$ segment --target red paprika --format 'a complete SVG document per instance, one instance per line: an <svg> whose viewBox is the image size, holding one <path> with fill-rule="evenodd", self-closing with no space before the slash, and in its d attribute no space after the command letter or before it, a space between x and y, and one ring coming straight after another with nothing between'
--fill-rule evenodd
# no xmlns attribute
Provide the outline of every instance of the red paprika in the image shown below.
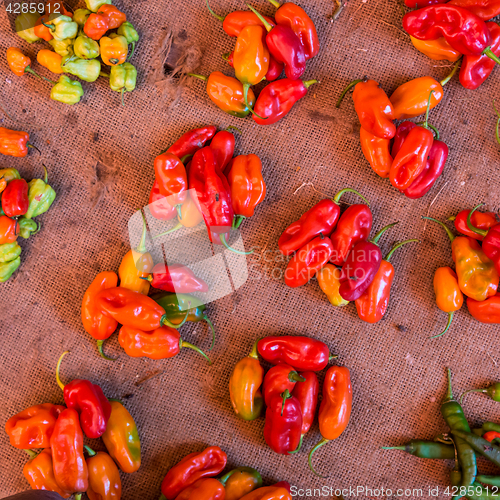
<svg viewBox="0 0 500 500"><path fill-rule="evenodd" d="M29 191L28 183L23 179L14 179L8 183L2 194L1 201L1 206L5 214L9 217L18 217L25 214L28 210L29 206L28 190Z"/></svg>
<svg viewBox="0 0 500 500"><path fill-rule="evenodd" d="M200 128L191 130L181 136L166 152L173 154L179 158L183 158L187 155L194 155L194 153L205 146L206 142L210 140L216 134L217 130L215 126L207 126Z"/></svg>

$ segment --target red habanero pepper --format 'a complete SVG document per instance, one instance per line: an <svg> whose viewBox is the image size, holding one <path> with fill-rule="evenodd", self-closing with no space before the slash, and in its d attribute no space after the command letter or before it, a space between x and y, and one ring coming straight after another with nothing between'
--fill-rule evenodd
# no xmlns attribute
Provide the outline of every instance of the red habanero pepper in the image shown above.
<svg viewBox="0 0 500 500"><path fill-rule="evenodd" d="M80 420L82 429L87 437L94 439L101 437L104 433L111 413L111 406L100 387L92 383L88 380L80 379L76 379L65 385L61 382L59 372L61 363L63 358L69 351L65 351L58 360L56 371L56 378L59 386L63 392L65 402L68 408L72 408L80 413Z"/></svg>
<svg viewBox="0 0 500 500"><path fill-rule="evenodd" d="M421 173L406 190L402 191L404 195L411 199L417 199L423 197L433 186L442 173L448 156L449 151L447 145L443 142L438 140L434 140L428 156L426 166Z"/></svg>
<svg viewBox="0 0 500 500"><path fill-rule="evenodd" d="M467 298L467 305L470 315L480 322L487 324L500 324L500 292L495 295L490 297L483 301L478 301L471 298Z"/></svg>
<svg viewBox="0 0 500 500"><path fill-rule="evenodd" d="M192 485L182 491L176 498L176 500L225 500L225 488L217 479L211 478L207 478L205 479L201 479L197 481Z"/></svg>
<svg viewBox="0 0 500 500"><path fill-rule="evenodd" d="M459 76L460 82L465 89L476 89L486 80L493 70L495 66L495 62L486 55L476 55L474 56L464 56L461 66ZM494 22L485 23L491 34L492 40L490 48L496 56L500 56L500 26Z"/></svg>
<svg viewBox="0 0 500 500"><path fill-rule="evenodd" d="M122 487L118 468L113 459L106 453L101 451L96 453L88 447L86 449L90 456L86 459L89 476L89 487L86 493L90 500L121 500Z"/></svg>
<svg viewBox="0 0 500 500"><path fill-rule="evenodd" d="M181 264L171 264L166 266L165 264L157 264L151 271L152 276L146 278L154 288L174 293L183 293L206 292L209 290L208 284L203 280L195 275L191 269Z"/></svg>
<svg viewBox="0 0 500 500"><path fill-rule="evenodd" d="M276 61L270 54L269 59L269 67L265 77L266 81L271 82L275 80L280 76L283 71L284 67L283 63ZM228 63L232 67L234 67L234 63L233 60L234 56L234 52L229 52L231 53L224 54L223 57Z"/></svg>
<svg viewBox="0 0 500 500"><path fill-rule="evenodd" d="M495 212L484 212L474 211L471 217L471 223L476 229L488 230L499 222L498 221ZM456 215L458 216L448 219L454 221L455 229L460 233L480 241L483 241L484 237L483 235L470 230L467 224L467 219L471 210L463 210Z"/></svg>
<svg viewBox="0 0 500 500"><path fill-rule="evenodd" d="M182 158L188 155L194 155L194 153L205 146L206 142L210 140L216 134L217 130L215 126L207 126L200 128L191 130L181 136L166 152L173 154L179 158Z"/></svg>
<svg viewBox="0 0 500 500"><path fill-rule="evenodd" d="M23 179L15 179L10 181L2 194L1 201L1 205L5 215L12 218L24 215L28 210L29 206L28 189L29 191L28 183Z"/></svg>
<svg viewBox="0 0 500 500"><path fill-rule="evenodd" d="M330 262L335 265L340 266L344 263L353 247L358 243L367 239L371 231L373 218L370 208L366 205L362 204L356 204L348 207L341 216L338 222L336 229L330 237L334 250Z"/></svg>
<svg viewBox="0 0 500 500"><path fill-rule="evenodd" d="M420 40L431 40L444 37L451 47L466 56L480 55L485 54L499 64L500 60L493 52L490 47L492 40L491 33L483 20L465 8L447 4L442 4L427 7L407 13L403 18L403 27L408 34Z"/></svg>
<svg viewBox="0 0 500 500"><path fill-rule="evenodd" d="M93 13L88 16L83 29L85 34L90 38L95 41L100 40L106 33L110 29L108 20L107 16L101 14Z"/></svg>
<svg viewBox="0 0 500 500"><path fill-rule="evenodd" d="M400 150L409 133L413 128L417 126L414 122L408 121L402 121L396 129L396 133L394 137L391 152L392 157L394 158Z"/></svg>
<svg viewBox="0 0 500 500"><path fill-rule="evenodd" d="M8 419L5 425L5 430L10 440L10 444L16 448L21 449L27 449L50 448L50 439L54 429L58 416L65 408L64 406L45 403L30 407L22 411Z"/></svg>
<svg viewBox="0 0 500 500"><path fill-rule="evenodd" d="M55 426L54 431L51 437L51 445L54 476L59 487L64 491L76 493L88 491L88 468L84 457L83 436L79 421L79 417L77 411L71 408L67 408L59 416Z"/></svg>
<svg viewBox="0 0 500 500"><path fill-rule="evenodd" d="M213 150L218 166L223 173L231 160L233 156L235 147L235 138L233 134L226 130L217 133L212 140L209 147Z"/></svg>
<svg viewBox="0 0 500 500"><path fill-rule="evenodd" d="M262 358L268 362L276 365L282 363L288 364L297 370L306 371L320 371L324 369L330 360L337 356L331 355L328 346L322 342L318 340L303 336L271 336L259 340L257 344L258 351Z"/></svg>
<svg viewBox="0 0 500 500"><path fill-rule="evenodd" d="M380 267L382 259L382 253L377 243L386 230L398 223L393 223L386 226L378 232L372 240L368 241L362 241L356 244L343 264L341 274L339 279L340 283L339 292L342 297L348 301L355 301L368 289Z"/></svg>
<svg viewBox="0 0 500 500"><path fill-rule="evenodd" d="M390 152L391 139L382 139L360 127L360 143L363 154L376 174L383 178L389 177L390 169L392 165L393 159Z"/></svg>
<svg viewBox="0 0 500 500"><path fill-rule="evenodd" d="M299 401L296 397L292 396L287 389L280 395L275 395L267 406L264 430L264 437L266 442L275 453L288 455L298 449L301 440L302 420L302 415Z"/></svg>
<svg viewBox="0 0 500 500"><path fill-rule="evenodd" d="M105 315L95 307L95 297L100 291L104 289L116 287L118 282L118 278L117 274L111 271L99 273L86 291L82 302L81 315L82 323L86 332L90 334L93 338L97 340L97 345L99 353L104 359L113 360L104 355L103 350L103 342L110 337L116 329L118 325L117 321Z"/></svg>
<svg viewBox="0 0 500 500"><path fill-rule="evenodd" d="M160 193L158 180L155 179L155 181L151 190L149 199L149 203L148 207L151 215L157 219L164 220L171 220L176 217L177 213L176 207L169 204L166 197Z"/></svg>
<svg viewBox="0 0 500 500"><path fill-rule="evenodd" d="M319 384L317 376L314 372L310 371L298 373L306 380L302 381L298 381L292 391L292 395L296 397L300 404L302 415L302 436L304 436L310 429L314 420L318 401L319 389Z"/></svg>
<svg viewBox="0 0 500 500"><path fill-rule="evenodd" d="M305 50L300 39L290 26L279 24L274 27L270 24L252 7L248 6L259 18L267 31L266 42L270 54L278 62L284 64L285 73L286 77L292 80L296 80L300 78L304 72L306 67L306 61Z"/></svg>
<svg viewBox="0 0 500 500"><path fill-rule="evenodd" d="M448 5L452 6L463 7L477 16L482 20L487 21L495 17L500 14L500 3L496 0L451 0Z"/></svg>
<svg viewBox="0 0 500 500"><path fill-rule="evenodd" d="M192 485L200 479L208 477L213 477L217 475L225 468L227 461L227 457L226 453L216 446L211 446L200 452L191 453L185 457L177 464L169 470L162 482L161 487L162 495L168 500L175 500L181 491Z"/></svg>
<svg viewBox="0 0 500 500"><path fill-rule="evenodd" d="M280 364L272 367L265 376L263 384L264 402L269 406L273 397L282 393L287 390L291 393L297 382L305 382L305 378L298 374L293 367L285 364Z"/></svg>
<svg viewBox="0 0 500 500"><path fill-rule="evenodd" d="M314 470L311 460L314 452L319 448L330 441L339 437L344 431L348 425L351 413L352 403L352 388L349 371L346 367L332 366L326 373L323 385L323 396L319 411L319 427L322 438L313 448L309 454L309 466L314 473L319 476Z"/></svg>
<svg viewBox="0 0 500 500"><path fill-rule="evenodd" d="M431 5L445 3L449 0L404 0L404 3L406 7L414 9L419 8L425 7Z"/></svg>
<svg viewBox="0 0 500 500"><path fill-rule="evenodd" d="M185 200L188 187L186 170L184 165L178 157L168 152L156 157L154 162L155 176L158 183L160 193L164 196L168 197L169 204L175 206L179 215L181 206Z"/></svg>
<svg viewBox="0 0 500 500"><path fill-rule="evenodd" d="M389 261L396 249L407 243L420 241L416 239L410 240L406 240L396 244L382 261L379 269L367 289L355 302L358 315L361 320L372 324L381 320L386 313L389 302L391 289L394 278L395 269Z"/></svg>
<svg viewBox="0 0 500 500"><path fill-rule="evenodd" d="M256 123L260 125L270 125L279 121L290 112L294 104L306 95L309 87L319 81L316 80L302 81L285 78L280 80L275 81L266 86L260 93L255 104L254 109L257 114L265 119L260 118L254 114L253 118Z"/></svg>
<svg viewBox="0 0 500 500"><path fill-rule="evenodd" d="M491 443L492 442L495 440L500 440L500 432L494 431L489 431L482 435L482 438Z"/></svg>
<svg viewBox="0 0 500 500"><path fill-rule="evenodd" d="M321 236L329 236L336 226L339 220L340 212L339 200L345 192L353 192L369 203L364 196L350 188L345 188L340 191L331 199L323 199L302 215L299 220L295 221L287 227L280 237L278 241L279 250L283 255L290 256L316 237Z"/></svg>
<svg viewBox="0 0 500 500"><path fill-rule="evenodd" d="M316 272L320 270L331 258L334 250L330 237L319 236L312 240L297 251L289 262L286 268L284 278L286 285L293 288L302 286L315 276Z"/></svg>
<svg viewBox="0 0 500 500"><path fill-rule="evenodd" d="M102 4L97 11L97 14L105 17L108 23L109 29L113 30L118 28L128 20L126 14L117 9L115 6L108 4Z"/></svg>
<svg viewBox="0 0 500 500"><path fill-rule="evenodd" d="M12 243L16 241L19 235L20 231L19 225L15 220L8 217L3 214L0 218L0 245L7 243Z"/></svg>

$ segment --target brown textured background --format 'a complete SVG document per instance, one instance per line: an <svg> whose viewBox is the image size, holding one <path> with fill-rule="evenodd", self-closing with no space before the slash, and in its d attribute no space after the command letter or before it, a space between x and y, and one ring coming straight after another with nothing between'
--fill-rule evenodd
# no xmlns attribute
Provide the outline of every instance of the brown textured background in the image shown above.
<svg viewBox="0 0 500 500"><path fill-rule="evenodd" d="M85 98L72 108L49 100L49 86L31 77L18 78L8 71L3 55L0 63L1 105L16 121L0 113L1 126L30 131L32 141L41 149L58 197L51 210L41 217L42 232L23 243L22 267L12 280L0 286L0 351L2 355L0 422L30 405L63 399L53 377L56 362L63 349L72 350L62 372L66 381L80 376L101 384L108 397L124 397L142 436L143 458L141 470L130 476L122 475L125 500L158 498L160 482L167 470L186 454L216 443L228 453L229 466L249 465L260 470L266 482L286 480L301 487L365 485L408 488L447 485L447 463L425 461L395 452L381 452L379 446L401 444L412 438L430 438L446 429L438 410L445 386L445 366L453 367L455 392L499 379L498 327L482 325L471 318L465 308L457 314L451 331L441 340L427 340L445 326L446 316L435 307L431 280L436 267L451 263L449 243L441 229L422 222L420 216L427 213L442 219L484 200L490 209L498 210L498 146L494 138L495 117L491 103L498 89L499 69L478 91L466 91L455 78L446 88L445 98L430 116L451 149L445 172L433 190L423 200L409 201L372 172L361 153L358 138L358 122L349 97L340 110L334 108L335 99L348 81L369 74L390 94L401 82L428 74L440 79L449 71L444 62L434 62L414 50L401 28L401 12L396 0L351 0L337 23L328 19L335 5L329 0L299 2L317 24L323 51L309 63L305 76L322 80L286 119L270 127L257 126L253 121L231 118L212 106L198 82L189 83L175 107L146 80L159 39L169 28L175 33L185 30L191 43L200 47L204 54L198 72L205 74L215 70L231 73L219 56L235 43L223 33L220 23L207 13L203 0L187 0L180 2L117 2L143 36L132 61L139 69L138 90L126 96L126 107L120 107L119 94L111 92L102 78L95 84L84 83ZM234 124L244 132L237 136L237 153L258 153L263 161L269 195L254 219L242 225L246 245L258 248L250 263L250 279L241 289L209 306L218 334L211 368L193 352L186 351L172 360L129 359L120 349L115 336L106 349L110 355L121 355L115 364L99 358L79 319L82 293L100 270L116 269L128 247L127 223L136 208L146 205L153 180L152 159L188 129L211 123L223 128ZM352 372L355 405L347 432L316 454L316 468L329 476L327 480L316 479L308 470L306 453L320 437L316 424L305 440L302 453L293 457L277 456L266 446L262 435L263 419L249 424L237 419L229 405L227 383L234 364L247 353L256 338L271 334L305 334L324 340ZM367 325L358 319L353 306L334 310L315 282L294 290L287 288L278 275L285 263L267 263L257 257L264 248L273 257L279 232L322 197L309 185L294 193L304 183L313 183L315 189L329 195L348 185L359 190L371 199L376 229L396 219L401 223L382 241L385 252L395 240L418 237L423 244L406 246L392 259L397 271L389 311L379 325ZM1 498L28 488L22 473L26 454L9 446L5 433L0 432ZM499 406L480 396L470 396L465 411L472 423L498 418ZM4 9L0 14L0 53L12 45L22 48L34 59L42 44L28 46L12 32ZM26 179L41 175L40 157L32 151L27 159L0 158L1 167L15 166ZM205 325L183 326L181 335L207 349L209 344ZM245 7L244 1L212 1L212 8L221 13ZM254 0L253 5L269 15L274 9L263 0ZM162 373L137 387L134 383L158 369Z"/></svg>

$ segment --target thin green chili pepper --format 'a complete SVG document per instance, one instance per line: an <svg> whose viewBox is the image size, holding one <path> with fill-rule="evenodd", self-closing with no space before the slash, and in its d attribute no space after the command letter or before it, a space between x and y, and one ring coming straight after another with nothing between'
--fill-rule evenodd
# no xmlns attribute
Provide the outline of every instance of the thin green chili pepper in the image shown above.
<svg viewBox="0 0 500 500"><path fill-rule="evenodd" d="M489 442L480 436L478 436L470 432L457 430L452 430L452 434L458 438L463 440L467 444L475 451L486 458L499 467L500 467L500 447L497 446Z"/></svg>
<svg viewBox="0 0 500 500"><path fill-rule="evenodd" d="M474 428L476 429L472 429L472 433L479 436L483 436L484 435L486 431L482 428Z"/></svg>
<svg viewBox="0 0 500 500"><path fill-rule="evenodd" d="M420 440L413 440L405 445L392 447L381 447L385 450L400 450L410 454L419 458L436 459L453 459L455 455L454 447L452 446L437 442Z"/></svg>
<svg viewBox="0 0 500 500"><path fill-rule="evenodd" d="M460 399L461 404L462 403L465 396L470 393L474 392L478 392L487 394L491 399L497 402L500 402L500 383L494 383L488 387L484 389L472 389L467 391L463 393Z"/></svg>
<svg viewBox="0 0 500 500"><path fill-rule="evenodd" d="M500 487L500 476L479 475L478 475L476 479L477 481L486 485Z"/></svg>

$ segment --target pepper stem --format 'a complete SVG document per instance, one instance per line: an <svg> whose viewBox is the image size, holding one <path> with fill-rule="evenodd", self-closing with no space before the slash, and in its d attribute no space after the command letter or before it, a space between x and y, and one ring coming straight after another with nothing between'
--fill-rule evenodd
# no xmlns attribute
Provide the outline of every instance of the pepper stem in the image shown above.
<svg viewBox="0 0 500 500"><path fill-rule="evenodd" d="M278 9L281 5L277 0L268 0L274 7Z"/></svg>
<svg viewBox="0 0 500 500"><path fill-rule="evenodd" d="M440 81L441 86L445 86L453 77L456 73L460 67L462 58L461 60L461 57L455 64L452 71L451 71L449 75L447 75L444 79Z"/></svg>
<svg viewBox="0 0 500 500"><path fill-rule="evenodd" d="M447 368L447 374L448 382L447 391L445 397L445 402L454 401L454 398L452 388L452 376L450 368Z"/></svg>
<svg viewBox="0 0 500 500"><path fill-rule="evenodd" d="M245 252L237 250L231 247L228 243L226 239L226 236L223 232L220 236L220 239L225 248L239 255L249 255L254 253L254 251Z"/></svg>
<svg viewBox="0 0 500 500"><path fill-rule="evenodd" d="M423 125L425 128L429 128L428 121L429 114L430 110L430 107L432 96L434 92L434 90L431 90L429 94L427 105L426 112Z"/></svg>
<svg viewBox="0 0 500 500"><path fill-rule="evenodd" d="M167 500L165 496L162 494L161 495L158 500Z"/></svg>
<svg viewBox="0 0 500 500"><path fill-rule="evenodd" d="M193 154L187 154L181 158L181 163L185 164L187 160L193 157Z"/></svg>
<svg viewBox="0 0 500 500"><path fill-rule="evenodd" d="M182 204L177 204L176 207L177 213L179 220L182 220Z"/></svg>
<svg viewBox="0 0 500 500"><path fill-rule="evenodd" d="M97 455L97 452L96 452L88 446L86 445L84 445L84 447L90 457Z"/></svg>
<svg viewBox="0 0 500 500"><path fill-rule="evenodd" d="M143 223L143 227L140 241L138 247L134 250L137 252L143 254L147 252L146 244L147 230L147 226L146 219L142 211L142 209L140 212L142 217Z"/></svg>
<svg viewBox="0 0 500 500"><path fill-rule="evenodd" d="M175 329L179 329L187 320L189 314L189 310L187 310L185 316L182 321L178 324L176 325L169 321L167 314L164 314L160 320L160 324L168 326ZM189 305L190 307L190 302Z"/></svg>
<svg viewBox="0 0 500 500"><path fill-rule="evenodd" d="M439 140L440 136L438 129L434 126L430 124L427 124L428 128L430 128L435 134L435 139L438 140Z"/></svg>
<svg viewBox="0 0 500 500"><path fill-rule="evenodd" d="M206 76L193 73L188 73L188 76L191 76L206 82L209 79Z"/></svg>
<svg viewBox="0 0 500 500"><path fill-rule="evenodd" d="M397 249L408 243L415 242L421 243L420 242L420 240L416 239L411 239L396 243L395 246L391 249L387 255L384 260L388 262L389 262L392 256Z"/></svg>
<svg viewBox="0 0 500 500"><path fill-rule="evenodd" d="M244 85L243 83L244 97L244 102L246 106L250 111L251 113L260 119L265 120L268 118L266 117L262 117L255 112L250 104L249 105L248 98L248 91L251 85L247 83L245 83Z"/></svg>
<svg viewBox="0 0 500 500"><path fill-rule="evenodd" d="M371 243L378 244L378 242L383 234L389 229L393 227L399 223L400 222L394 222L390 224L389 224L381 229L374 237L373 239L369 240Z"/></svg>
<svg viewBox="0 0 500 500"><path fill-rule="evenodd" d="M82 496L82 493L78 493L74 494L74 500L81 500Z"/></svg>
<svg viewBox="0 0 500 500"><path fill-rule="evenodd" d="M31 449L26 449L22 450L25 451L28 455L30 459L34 459L34 458L39 455Z"/></svg>
<svg viewBox="0 0 500 500"><path fill-rule="evenodd" d="M153 239L157 239L158 238L166 235L176 231L182 228L184 226L180 223L179 222L176 226L169 230L163 233L157 235L153 237Z"/></svg>
<svg viewBox="0 0 500 500"><path fill-rule="evenodd" d="M225 61L229 61L229 58L231 54L231 52L226 52L228 53L224 53L223 52L222 57Z"/></svg>
<svg viewBox="0 0 500 500"><path fill-rule="evenodd" d="M62 389L60 390L64 390L65 385L61 382L60 375L60 367L63 359L65 355L69 353L71 351L66 351L64 352L63 352L58 361L56 367L56 379L58 386Z"/></svg>
<svg viewBox="0 0 500 500"><path fill-rule="evenodd" d="M215 344L216 335L214 326L210 319L209 319L207 315L204 315L203 318L210 328L212 332L212 342L211 346L209 350L210 351L212 350Z"/></svg>
<svg viewBox="0 0 500 500"><path fill-rule="evenodd" d="M238 229L246 218L246 217L242 215L238 215L234 218L233 223L233 227L234 229Z"/></svg>
<svg viewBox="0 0 500 500"><path fill-rule="evenodd" d="M30 66L27 66L25 69L25 73L29 73L40 79L44 80L55 85L57 83L47 78L40 75L33 70L32 70Z"/></svg>
<svg viewBox="0 0 500 500"><path fill-rule="evenodd" d="M396 446L392 447L381 447L381 449L386 450L395 450L406 451L406 447L404 446Z"/></svg>
<svg viewBox="0 0 500 500"><path fill-rule="evenodd" d="M258 343L260 339L258 339L254 344L250 353L247 357L251 357L255 359L258 359Z"/></svg>
<svg viewBox="0 0 500 500"><path fill-rule="evenodd" d="M30 148L35 149L41 156L41 151L34 145L28 142L27 144L28 148Z"/></svg>
<svg viewBox="0 0 500 500"><path fill-rule="evenodd" d="M486 389L472 389L463 393L460 398L460 403L461 405L463 401L465 396L470 393L475 392L483 393L487 393L489 391Z"/></svg>
<svg viewBox="0 0 500 500"><path fill-rule="evenodd" d="M44 177L43 179L45 184L49 183L48 182L48 171L45 165L42 162L42 164L44 171Z"/></svg>
<svg viewBox="0 0 500 500"><path fill-rule="evenodd" d="M250 5L248 3L247 6L259 19L263 24L267 31L268 32L270 32L273 28L261 14L255 9Z"/></svg>
<svg viewBox="0 0 500 500"><path fill-rule="evenodd" d="M473 225L471 221L472 214L480 207L484 205L484 203L480 203L469 212L467 219L467 225L470 230L484 237L488 232L488 231L480 229L474 226Z"/></svg>
<svg viewBox="0 0 500 500"><path fill-rule="evenodd" d="M112 358L108 356L103 352L104 340L97 340L97 348L100 355L103 359L111 361L115 361L118 359L116 358Z"/></svg>
<svg viewBox="0 0 500 500"><path fill-rule="evenodd" d="M319 83L319 81L315 79L311 79L313 80L304 81L302 82L306 89L307 89L314 84Z"/></svg>
<svg viewBox="0 0 500 500"><path fill-rule="evenodd" d="M135 51L135 47L136 43L135 41L133 42L131 42L131 44L132 48L130 53L127 59L127 61L131 59Z"/></svg>
<svg viewBox="0 0 500 500"><path fill-rule="evenodd" d="M325 478L325 476L323 476L317 473L314 469L312 465L312 456L316 450L317 450L324 445L330 441L326 438L322 438L313 448L309 454L308 456L308 460L309 466L312 472L317 476L321 478Z"/></svg>
<svg viewBox="0 0 500 500"><path fill-rule="evenodd" d="M345 188L340 191L333 197L333 201L337 204L339 204L339 201L341 197L344 193L349 192L354 193L360 197L366 202L368 206L370 205L368 200L362 195L357 191L351 188Z"/></svg>
<svg viewBox="0 0 500 500"><path fill-rule="evenodd" d="M296 450L287 453L290 455L293 454L296 454L300 452L303 442L304 434L301 434L301 435L300 439L299 444Z"/></svg>
<svg viewBox="0 0 500 500"><path fill-rule="evenodd" d="M445 329L440 333L434 336L429 337L430 339L434 339L440 337L446 333L449 329L452 323L454 312L452 311L453 312L448 312L448 320Z"/></svg>
<svg viewBox="0 0 500 500"><path fill-rule="evenodd" d="M106 72L101 71L99 74L99 76L106 77L106 78L110 78L110 74L104 73Z"/></svg>
<svg viewBox="0 0 500 500"><path fill-rule="evenodd" d="M455 238L455 237L449 228L442 222L430 217L424 216L422 216L423 219L430 220L437 223L437 224L441 225L446 232L451 242L453 242Z"/></svg>
<svg viewBox="0 0 500 500"><path fill-rule="evenodd" d="M208 0L206 0L206 4L209 11L213 16L221 22L223 22L225 18L219 15L215 14L213 10L211 8L209 4Z"/></svg>
<svg viewBox="0 0 500 500"><path fill-rule="evenodd" d="M496 127L496 139L499 144L500 144L500 114L497 109L495 104L495 100L493 100L493 106L496 113L498 117Z"/></svg>
<svg viewBox="0 0 500 500"><path fill-rule="evenodd" d="M491 47L487 47L483 52L483 54L487 56L491 59L498 64L500 64L500 58L494 54L494 53L491 49Z"/></svg>
<svg viewBox="0 0 500 500"><path fill-rule="evenodd" d="M288 376L288 380L291 382L304 382L307 380L297 372L295 371L291 371Z"/></svg>
<svg viewBox="0 0 500 500"><path fill-rule="evenodd" d="M181 339L179 344L181 349L184 347L189 348L194 350L203 356L207 361L209 365L211 365L211 361L209 358L201 349L194 345L188 342L186 342Z"/></svg>
<svg viewBox="0 0 500 500"><path fill-rule="evenodd" d="M353 81L344 89L344 90L341 94L336 104L336 108L340 108L340 106L345 96L349 90L359 83L363 82L366 79L358 79Z"/></svg>
<svg viewBox="0 0 500 500"><path fill-rule="evenodd" d="M284 389L286 390L281 394L282 400L281 416L283 416L286 400L291 398L292 397L288 389Z"/></svg>

